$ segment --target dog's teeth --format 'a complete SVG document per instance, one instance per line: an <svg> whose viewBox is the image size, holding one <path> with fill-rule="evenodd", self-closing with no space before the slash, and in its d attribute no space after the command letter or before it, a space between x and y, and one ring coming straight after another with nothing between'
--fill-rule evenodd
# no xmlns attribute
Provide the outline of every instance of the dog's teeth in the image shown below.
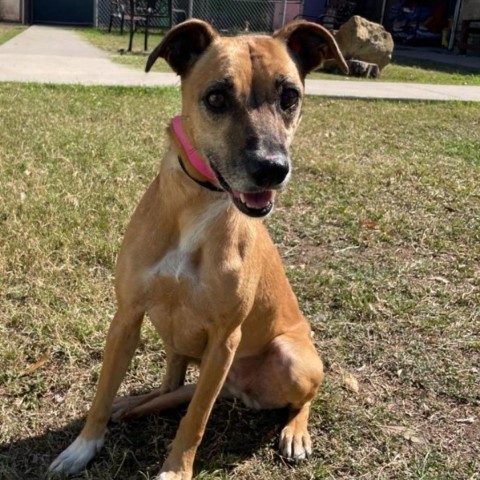
<svg viewBox="0 0 480 480"><path fill-rule="evenodd" d="M240 198L241 202L245 204L246 202L245 197L243 193L240 193Z"/></svg>

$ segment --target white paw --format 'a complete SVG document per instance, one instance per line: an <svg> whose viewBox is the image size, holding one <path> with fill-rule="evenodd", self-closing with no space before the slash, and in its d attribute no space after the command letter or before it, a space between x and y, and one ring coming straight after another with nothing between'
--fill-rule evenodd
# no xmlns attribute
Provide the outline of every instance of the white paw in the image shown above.
<svg viewBox="0 0 480 480"><path fill-rule="evenodd" d="M156 478L155 476L155 480L191 480L193 475L191 471L174 471L169 469L165 471L162 471Z"/></svg>
<svg viewBox="0 0 480 480"><path fill-rule="evenodd" d="M155 476L155 480L182 480L182 476L181 476L174 472L161 472L156 478Z"/></svg>
<svg viewBox="0 0 480 480"><path fill-rule="evenodd" d="M312 454L312 443L308 431L297 432L293 432L293 429L289 427L285 427L281 432L280 441L280 448L281 454L285 457L293 460L296 462L306 459Z"/></svg>
<svg viewBox="0 0 480 480"><path fill-rule="evenodd" d="M172 479L172 478L168 472L162 472L164 473L160 473L156 478L155 476L155 480L168 480Z"/></svg>
<svg viewBox="0 0 480 480"><path fill-rule="evenodd" d="M66 473L67 474L75 474L84 469L89 462L101 448L104 442L104 438L103 436L97 439L87 440L79 436L76 440L53 461L49 468L49 472L52 474Z"/></svg>

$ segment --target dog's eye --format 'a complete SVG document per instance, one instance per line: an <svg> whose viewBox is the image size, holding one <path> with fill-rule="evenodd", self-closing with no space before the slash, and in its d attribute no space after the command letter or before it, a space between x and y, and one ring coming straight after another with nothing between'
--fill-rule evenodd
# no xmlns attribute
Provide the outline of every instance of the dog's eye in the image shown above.
<svg viewBox="0 0 480 480"><path fill-rule="evenodd" d="M225 109L227 105L227 99L225 93L218 91L213 91L206 96L205 101L207 105L211 110L216 111L221 111Z"/></svg>
<svg viewBox="0 0 480 480"><path fill-rule="evenodd" d="M298 91L292 88L287 88L282 91L280 101L280 105L283 110L287 110L291 108L297 104L299 100L299 95Z"/></svg>

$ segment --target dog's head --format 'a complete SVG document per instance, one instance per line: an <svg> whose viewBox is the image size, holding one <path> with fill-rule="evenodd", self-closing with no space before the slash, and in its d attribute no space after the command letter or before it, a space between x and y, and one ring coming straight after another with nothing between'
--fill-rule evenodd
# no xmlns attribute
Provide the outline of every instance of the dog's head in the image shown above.
<svg viewBox="0 0 480 480"><path fill-rule="evenodd" d="M276 189L281 189L288 181L291 168L289 148L294 133L300 122L305 76L328 58L335 58L343 70L349 71L333 37L327 30L317 24L301 21L290 24L269 36L220 37L208 23L198 20L190 20L173 28L149 57L146 68L148 72L157 58L162 56L182 79L182 112L183 124L187 135L199 154L205 159L215 173L222 188L229 192L235 205L245 214L258 217L267 215L272 209Z"/></svg>

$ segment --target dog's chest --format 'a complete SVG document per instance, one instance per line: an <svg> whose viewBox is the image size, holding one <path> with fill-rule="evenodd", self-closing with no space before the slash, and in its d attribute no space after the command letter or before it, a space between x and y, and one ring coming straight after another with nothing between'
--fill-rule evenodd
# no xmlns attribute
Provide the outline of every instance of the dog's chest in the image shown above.
<svg viewBox="0 0 480 480"><path fill-rule="evenodd" d="M169 251L154 268L152 274L153 278L164 277L168 277L173 279L178 282L182 280L186 280L194 282L198 279L198 265L194 262L195 254L199 250L192 245L192 249L187 249L179 248Z"/></svg>
<svg viewBox="0 0 480 480"><path fill-rule="evenodd" d="M207 248L207 242L212 242L213 233L222 227L221 215L228 207L228 200L223 199L212 204L186 222L180 233L178 242L161 257L147 272L149 298L148 315L164 342L170 346L175 352L195 358L201 358L207 341L205 325L207 314L212 304L212 288L209 284L210 272L206 271L206 259L215 249Z"/></svg>
<svg viewBox="0 0 480 480"><path fill-rule="evenodd" d="M158 262L152 266L148 274L150 278L167 277L179 281L198 282L201 266L201 256L202 248L209 239L209 235L214 225L221 213L225 211L228 204L223 198L214 202L203 211L189 219L181 230L178 243L168 250Z"/></svg>

